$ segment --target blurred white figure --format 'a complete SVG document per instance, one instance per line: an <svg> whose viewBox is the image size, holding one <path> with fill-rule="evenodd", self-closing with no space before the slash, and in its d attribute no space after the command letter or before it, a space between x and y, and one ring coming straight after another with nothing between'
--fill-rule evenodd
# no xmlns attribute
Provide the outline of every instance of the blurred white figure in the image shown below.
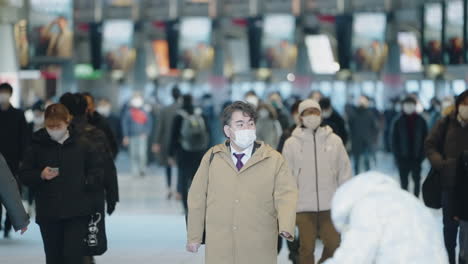
<svg viewBox="0 0 468 264"><path fill-rule="evenodd" d="M396 182L388 176L375 172L369 172L357 176L340 187L336 193L332 203L332 218L335 226L342 235L342 242L334 257L323 264L447 264L448 260L443 241L442 228L436 221L431 213L422 203L409 193L402 190Z"/></svg>

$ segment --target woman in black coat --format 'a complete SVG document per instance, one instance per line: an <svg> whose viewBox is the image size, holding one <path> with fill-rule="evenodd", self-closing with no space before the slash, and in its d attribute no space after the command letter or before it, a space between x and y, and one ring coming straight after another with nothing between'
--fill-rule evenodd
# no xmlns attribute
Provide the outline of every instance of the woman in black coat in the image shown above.
<svg viewBox="0 0 468 264"><path fill-rule="evenodd" d="M45 128L34 133L31 148L27 153L20 171L20 178L24 184L34 189L36 193L36 221L40 227L43 240L47 264L82 264L84 255L87 255L85 239L88 233L88 224L90 220L90 216L101 210L103 198L99 186L103 179L103 160L98 153L92 146L91 142L86 141L85 137L77 134L70 126L71 116L66 107L60 104L54 104L47 108L45 114Z"/></svg>

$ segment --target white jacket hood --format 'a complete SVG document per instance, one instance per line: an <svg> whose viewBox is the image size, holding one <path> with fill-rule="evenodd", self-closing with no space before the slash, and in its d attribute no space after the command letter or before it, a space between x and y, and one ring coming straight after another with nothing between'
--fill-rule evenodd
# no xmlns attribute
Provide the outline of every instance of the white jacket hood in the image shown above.
<svg viewBox="0 0 468 264"><path fill-rule="evenodd" d="M400 188L398 184L392 179L390 177L378 172L368 172L359 175L342 185L337 191L332 201L332 217L335 226L339 232L343 231L344 227L348 225L349 217L350 214L354 205L367 196L377 195L390 190L399 190Z"/></svg>
<svg viewBox="0 0 468 264"><path fill-rule="evenodd" d="M401 189L397 183L389 176L376 172L369 172L355 177L341 186L337 191L332 202L332 218L335 226L342 236L342 242L332 258L323 264L448 264L448 259L443 239L441 222L436 220L433 214L423 205L421 201L409 193Z"/></svg>

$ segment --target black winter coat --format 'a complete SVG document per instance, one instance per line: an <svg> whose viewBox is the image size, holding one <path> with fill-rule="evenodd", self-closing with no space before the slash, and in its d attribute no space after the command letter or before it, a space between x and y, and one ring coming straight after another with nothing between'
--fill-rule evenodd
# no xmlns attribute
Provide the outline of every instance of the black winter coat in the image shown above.
<svg viewBox="0 0 468 264"><path fill-rule="evenodd" d="M332 115L328 118L324 118L321 125L324 126L330 126L335 134L339 136L343 142L344 145L346 146L348 139L348 135L344 119L340 116L341 115L334 110L333 111Z"/></svg>
<svg viewBox="0 0 468 264"><path fill-rule="evenodd" d="M455 204L455 210L454 214L462 220L468 221L468 191L467 193L468 187L468 151L464 151L460 157L458 161L457 168L457 172L455 188L454 198L453 200Z"/></svg>
<svg viewBox="0 0 468 264"><path fill-rule="evenodd" d="M89 124L102 131L105 135L113 158L115 159L118 153L119 146L117 141L117 137L114 133L107 119L101 115L97 112L94 112L93 114L89 116L88 121L89 119Z"/></svg>
<svg viewBox="0 0 468 264"><path fill-rule="evenodd" d="M412 140L409 135L407 121L410 116L403 114L395 120L393 125L392 134L392 151L397 161L410 159L421 162L425 159L424 145L426 138L428 134L428 129L427 124L425 120L422 116L418 115L414 116L414 135Z"/></svg>
<svg viewBox="0 0 468 264"><path fill-rule="evenodd" d="M2 153L10 169L15 176L17 172L19 167L20 162L21 162L28 143L28 139L30 138L30 133L25 119L24 112L18 109L16 109L11 106L8 110L4 111L0 110L0 121L1 125L0 132L0 153Z"/></svg>
<svg viewBox="0 0 468 264"><path fill-rule="evenodd" d="M75 117L72 122L72 126L75 131L80 135L84 137L88 142L92 142L93 151L98 153L100 158L103 160L104 177L103 182L103 191L105 192L107 204L113 206L119 201L118 181L116 167L112 155L112 150L109 144L106 136L103 131L89 124L86 118L84 117Z"/></svg>
<svg viewBox="0 0 468 264"><path fill-rule="evenodd" d="M349 116L349 128L351 136L352 150L353 154L360 154L371 149L376 142L377 137L378 133L378 121L374 112L370 109L366 108L358 107L351 112Z"/></svg>
<svg viewBox="0 0 468 264"><path fill-rule="evenodd" d="M30 148L27 152L19 174L21 181L26 185L34 189L36 193L36 222L39 223L90 215L98 210L102 211L103 207L104 193L95 187L91 188L87 183L94 182L96 186L103 182L104 174L104 160L92 146L92 144L83 137L78 136L76 130L70 129L70 136L62 145L51 139L46 130L42 129L33 135L32 144ZM41 179L41 173L45 167L55 167L59 168L59 176L54 179L47 181Z"/></svg>

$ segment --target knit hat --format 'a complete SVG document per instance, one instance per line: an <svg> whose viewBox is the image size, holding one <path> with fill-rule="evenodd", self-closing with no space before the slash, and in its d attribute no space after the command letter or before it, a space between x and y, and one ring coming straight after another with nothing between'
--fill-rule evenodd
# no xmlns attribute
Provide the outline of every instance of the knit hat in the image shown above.
<svg viewBox="0 0 468 264"><path fill-rule="evenodd" d="M309 108L315 108L321 111L322 111L320 106L318 102L312 99L307 99L303 101L302 101L299 106L299 111L297 112L301 115L303 112L304 111Z"/></svg>

